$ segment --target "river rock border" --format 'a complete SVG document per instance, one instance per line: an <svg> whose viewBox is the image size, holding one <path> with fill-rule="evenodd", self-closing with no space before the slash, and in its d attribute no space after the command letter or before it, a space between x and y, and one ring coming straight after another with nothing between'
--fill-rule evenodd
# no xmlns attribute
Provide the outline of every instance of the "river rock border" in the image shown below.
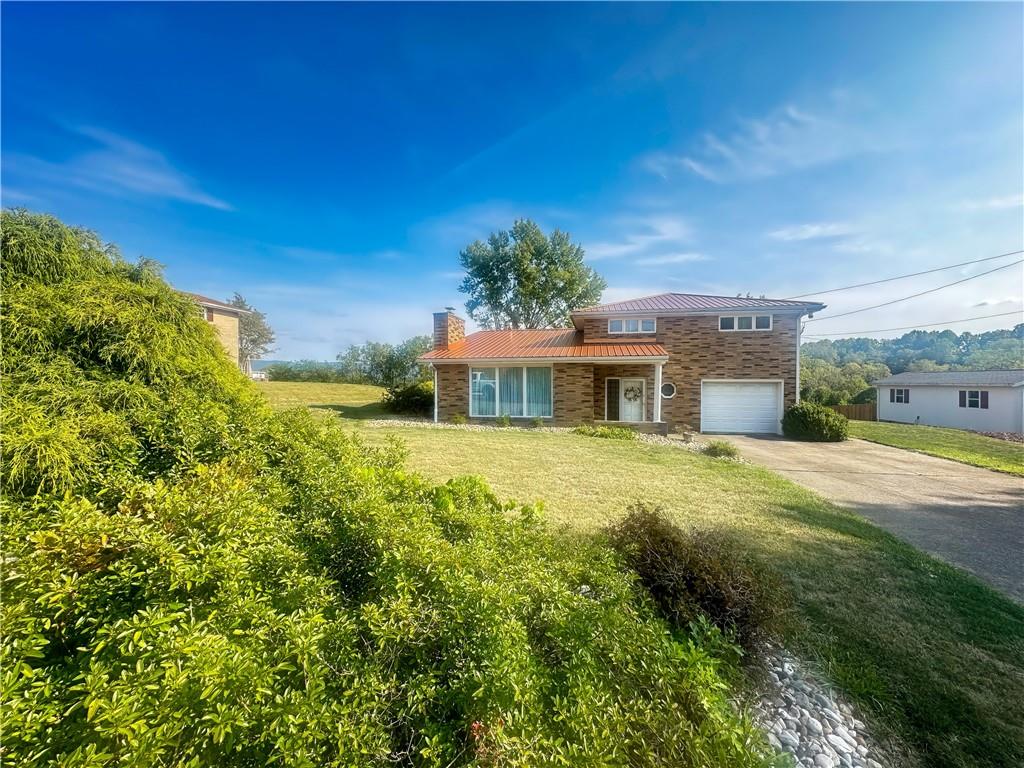
<svg viewBox="0 0 1024 768"><path fill-rule="evenodd" d="M766 689L754 706L755 721L765 730L769 742L776 751L790 754L798 766L809 768L892 768L892 761L868 732L867 726L857 715L855 709L827 686L793 656L780 647L771 647L766 654Z"/></svg>

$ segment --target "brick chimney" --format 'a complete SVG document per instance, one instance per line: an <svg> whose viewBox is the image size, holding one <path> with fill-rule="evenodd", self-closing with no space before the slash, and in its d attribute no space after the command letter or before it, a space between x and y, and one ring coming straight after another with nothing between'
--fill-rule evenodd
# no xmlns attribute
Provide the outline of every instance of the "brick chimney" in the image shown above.
<svg viewBox="0 0 1024 768"><path fill-rule="evenodd" d="M446 307L444 312L437 312L433 314L433 349L448 349L450 345L462 340L465 336L465 321L454 313L454 307Z"/></svg>

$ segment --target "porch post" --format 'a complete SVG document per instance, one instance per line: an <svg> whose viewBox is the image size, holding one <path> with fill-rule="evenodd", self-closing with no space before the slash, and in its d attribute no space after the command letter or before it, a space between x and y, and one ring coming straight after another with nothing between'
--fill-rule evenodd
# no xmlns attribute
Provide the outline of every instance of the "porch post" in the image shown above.
<svg viewBox="0 0 1024 768"><path fill-rule="evenodd" d="M661 421L661 403L662 397L661 393L662 383L662 371L663 363L659 362L655 366L654 389L654 408L653 421L657 423Z"/></svg>
<svg viewBox="0 0 1024 768"><path fill-rule="evenodd" d="M438 370L436 364L431 364L433 371L433 387L434 393L433 416L433 422L438 423Z"/></svg>

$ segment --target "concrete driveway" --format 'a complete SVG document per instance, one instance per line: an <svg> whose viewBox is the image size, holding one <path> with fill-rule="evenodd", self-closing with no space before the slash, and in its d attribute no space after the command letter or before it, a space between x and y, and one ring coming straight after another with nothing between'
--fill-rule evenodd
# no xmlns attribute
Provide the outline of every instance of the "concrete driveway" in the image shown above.
<svg viewBox="0 0 1024 768"><path fill-rule="evenodd" d="M817 492L841 506L851 509L919 548L971 572L1019 602L1024 602L1024 480L1018 477L856 439L840 443L811 443L790 441L774 437L726 435L748 461L759 464Z"/></svg>

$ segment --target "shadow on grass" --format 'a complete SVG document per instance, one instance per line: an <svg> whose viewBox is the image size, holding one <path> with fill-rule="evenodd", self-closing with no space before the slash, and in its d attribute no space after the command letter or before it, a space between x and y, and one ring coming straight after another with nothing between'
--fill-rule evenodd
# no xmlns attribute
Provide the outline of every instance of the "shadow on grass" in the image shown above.
<svg viewBox="0 0 1024 768"><path fill-rule="evenodd" d="M388 418L390 415L383 408L382 403L377 402L360 405L334 404L311 404L307 407L314 409L328 410L338 414L341 418L364 420L369 419Z"/></svg>

